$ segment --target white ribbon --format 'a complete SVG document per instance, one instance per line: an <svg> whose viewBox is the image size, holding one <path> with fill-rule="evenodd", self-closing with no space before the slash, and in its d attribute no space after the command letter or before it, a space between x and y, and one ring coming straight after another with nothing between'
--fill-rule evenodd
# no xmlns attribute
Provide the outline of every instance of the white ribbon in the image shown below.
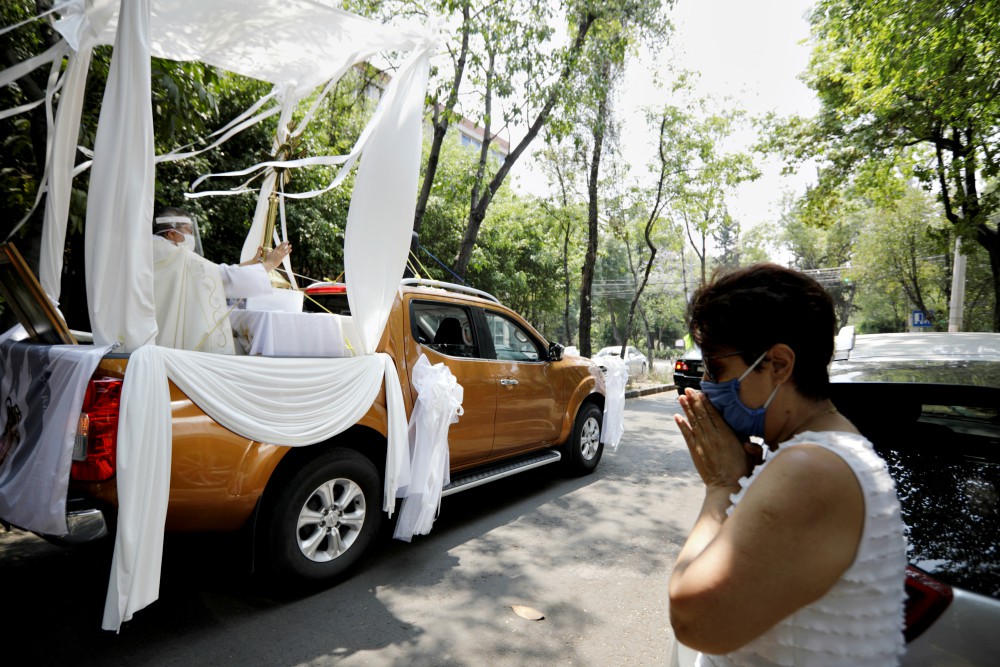
<svg viewBox="0 0 1000 667"><path fill-rule="evenodd" d="M15 65L0 71L0 87L6 86L42 66L49 63L58 62L70 51L65 41L61 40L41 54L23 61Z"/></svg>
<svg viewBox="0 0 1000 667"><path fill-rule="evenodd" d="M15 24L0 29L0 36L5 34L18 28L43 18L56 12L60 12L67 6L73 3L75 0L67 0L67 2L61 3L57 3L51 8L33 17L24 20Z"/></svg>
<svg viewBox="0 0 1000 667"><path fill-rule="evenodd" d="M446 365L441 363L432 366L422 353L411 373L411 383L419 394L409 422L411 469L410 483L399 495L404 498L394 535L396 539L409 542L413 534L428 534L439 511L443 487L449 483L450 456L447 436L449 428L463 413L462 403L464 391Z"/></svg>
<svg viewBox="0 0 1000 667"><path fill-rule="evenodd" d="M43 193L47 190L53 146L53 99L65 80L61 73L62 58L70 51L64 39L58 43L39 57L44 57L40 64L47 62L51 63L44 101L45 105L47 126L46 143L46 165L36 191L36 197L30 209L25 215L12 229L5 240L9 240L30 218L39 205ZM22 65L36 59L30 59L10 69L15 70ZM9 74L9 69L3 73Z"/></svg>

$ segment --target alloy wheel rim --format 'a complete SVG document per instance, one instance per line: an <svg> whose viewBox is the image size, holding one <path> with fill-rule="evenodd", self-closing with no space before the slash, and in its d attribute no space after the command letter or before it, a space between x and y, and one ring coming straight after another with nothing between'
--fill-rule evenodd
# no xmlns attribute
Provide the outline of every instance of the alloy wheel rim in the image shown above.
<svg viewBox="0 0 1000 667"><path fill-rule="evenodd" d="M580 450L582 455L585 460L591 460L597 453L600 442L600 426L596 418L590 416L584 423L581 430L580 443Z"/></svg>
<svg viewBox="0 0 1000 667"><path fill-rule="evenodd" d="M296 539L299 550L308 560L319 563L332 561L348 550L358 538L365 521L366 503L363 491L356 483L348 479L338 478L323 483L309 495L299 512L296 527Z"/></svg>

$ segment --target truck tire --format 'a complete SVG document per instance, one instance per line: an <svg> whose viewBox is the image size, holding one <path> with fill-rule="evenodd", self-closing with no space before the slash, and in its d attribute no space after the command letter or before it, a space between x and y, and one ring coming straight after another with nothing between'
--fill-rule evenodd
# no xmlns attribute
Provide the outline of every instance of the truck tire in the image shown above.
<svg viewBox="0 0 1000 667"><path fill-rule="evenodd" d="M584 403L577 415L572 433L564 450L567 471L573 475L581 476L591 473L597 466L601 458L604 446L601 440L601 429L603 413L599 407L592 403Z"/></svg>
<svg viewBox="0 0 1000 667"><path fill-rule="evenodd" d="M277 485L270 497L265 491L257 533L258 556L263 560L266 572L279 581L293 583L326 582L337 579L356 563L374 542L382 522L382 483L376 467L370 460L354 450L339 448L327 451L316 457L305 457L297 466L275 481Z"/></svg>

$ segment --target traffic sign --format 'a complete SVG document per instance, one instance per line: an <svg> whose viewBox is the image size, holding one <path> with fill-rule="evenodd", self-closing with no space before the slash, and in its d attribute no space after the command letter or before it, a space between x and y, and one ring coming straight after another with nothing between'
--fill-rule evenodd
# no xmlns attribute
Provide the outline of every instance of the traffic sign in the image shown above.
<svg viewBox="0 0 1000 667"><path fill-rule="evenodd" d="M911 326L916 327L931 327L932 323L924 313L922 310L913 310L911 316Z"/></svg>

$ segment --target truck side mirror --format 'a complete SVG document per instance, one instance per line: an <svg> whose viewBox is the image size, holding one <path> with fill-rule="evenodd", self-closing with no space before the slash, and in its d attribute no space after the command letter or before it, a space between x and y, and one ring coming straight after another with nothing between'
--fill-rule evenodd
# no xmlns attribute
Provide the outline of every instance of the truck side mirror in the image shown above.
<svg viewBox="0 0 1000 667"><path fill-rule="evenodd" d="M564 346L559 343L553 342L549 344L548 352L548 356L550 361L558 361L562 360L564 351Z"/></svg>

